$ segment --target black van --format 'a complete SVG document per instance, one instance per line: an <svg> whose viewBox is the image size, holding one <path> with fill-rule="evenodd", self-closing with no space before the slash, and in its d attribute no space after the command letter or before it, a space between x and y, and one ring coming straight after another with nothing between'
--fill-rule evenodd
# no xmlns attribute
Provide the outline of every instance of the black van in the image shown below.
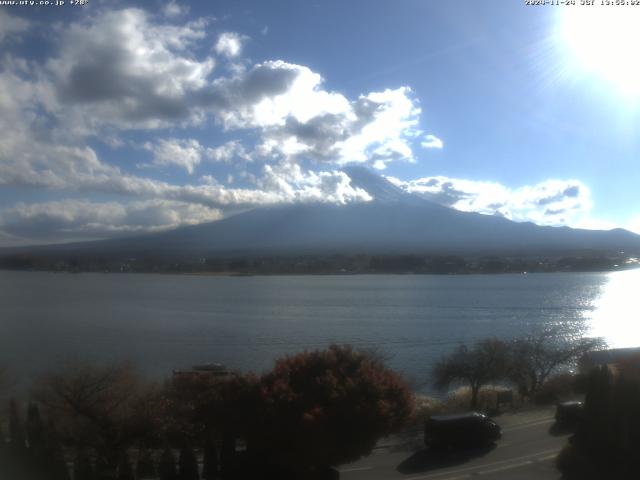
<svg viewBox="0 0 640 480"><path fill-rule="evenodd" d="M432 449L462 448L487 446L501 438L501 429L493 420L482 414L474 412L460 414L432 416L425 422L424 441L426 446Z"/></svg>
<svg viewBox="0 0 640 480"><path fill-rule="evenodd" d="M584 409L584 404L579 401L566 401L568 402L557 403L556 408L555 419L557 427L565 429L573 429L578 425L583 415Z"/></svg>

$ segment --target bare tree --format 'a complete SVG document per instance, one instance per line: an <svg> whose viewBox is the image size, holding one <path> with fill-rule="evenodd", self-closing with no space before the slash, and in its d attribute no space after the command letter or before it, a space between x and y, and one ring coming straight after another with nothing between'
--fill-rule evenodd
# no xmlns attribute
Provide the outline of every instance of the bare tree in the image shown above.
<svg viewBox="0 0 640 480"><path fill-rule="evenodd" d="M100 462L110 468L115 469L127 447L150 432L154 422L153 407L155 398L153 389L142 381L133 368L127 364L107 366L99 366L87 364L66 365L61 371L47 374L40 378L34 391L34 398L44 407L49 418L54 419L56 428L65 442L84 448L93 448L98 455Z"/></svg>
<svg viewBox="0 0 640 480"><path fill-rule="evenodd" d="M575 365L581 356L590 351L602 348L606 345L602 339L581 337L579 331L563 330L556 328L552 328L514 340L510 346L509 372L508 377L517 387L521 395L531 398L552 374Z"/></svg>
<svg viewBox="0 0 640 480"><path fill-rule="evenodd" d="M477 407L480 388L490 382L503 379L507 372L507 364L509 357L507 344L497 339L487 339L478 342L470 348L466 345L462 345L449 355L437 362L432 371L433 382L437 388L444 389L456 383L470 386L471 391L471 402L470 406L473 410Z"/></svg>

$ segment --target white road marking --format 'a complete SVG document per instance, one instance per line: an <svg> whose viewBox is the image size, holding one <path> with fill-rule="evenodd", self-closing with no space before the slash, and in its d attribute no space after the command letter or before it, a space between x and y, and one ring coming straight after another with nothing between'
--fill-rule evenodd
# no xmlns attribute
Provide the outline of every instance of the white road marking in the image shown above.
<svg viewBox="0 0 640 480"><path fill-rule="evenodd" d="M370 470L373 468L370 466L365 466L361 467L356 467L344 469L338 469L340 473L350 472L361 471Z"/></svg>
<svg viewBox="0 0 640 480"><path fill-rule="evenodd" d="M551 418L532 422L525 423L503 428L501 432L508 432L532 427L547 424L553 423L555 419Z"/></svg>
<svg viewBox="0 0 640 480"><path fill-rule="evenodd" d="M502 443L498 443L495 448L500 448L510 446L512 445L512 443L506 442L500 442Z"/></svg>
<svg viewBox="0 0 640 480"><path fill-rule="evenodd" d="M517 457L507 459L486 464L471 466L455 470L451 470L429 474L421 476L408 478L405 480L421 480L442 477L441 480L454 480L458 478L465 478L470 475L471 472L477 472L484 468L491 467L496 467L506 469L517 468L523 465L523 462L529 461L538 460L536 457L552 454L552 457L558 453L559 449L553 449ZM461 477L445 477L448 475L454 475L460 473L466 474ZM546 459L547 457L540 457Z"/></svg>
<svg viewBox="0 0 640 480"><path fill-rule="evenodd" d="M478 474L483 475L500 472L533 464L535 463L552 459L556 457L556 454L546 455L548 456L541 457L511 465L496 468L487 470L482 470L478 471Z"/></svg>

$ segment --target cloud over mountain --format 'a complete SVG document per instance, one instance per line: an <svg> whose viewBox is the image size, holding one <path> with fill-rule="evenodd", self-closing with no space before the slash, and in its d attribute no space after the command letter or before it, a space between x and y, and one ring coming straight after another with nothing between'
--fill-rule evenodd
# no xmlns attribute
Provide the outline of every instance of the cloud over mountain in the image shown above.
<svg viewBox="0 0 640 480"><path fill-rule="evenodd" d="M79 18L54 25L36 24L0 11L0 42L9 42L35 34L35 29L45 29L52 46L45 58L30 57L20 49L8 51L0 58L0 183L18 193L0 211L0 230L5 238L42 239L100 238L116 231L154 231L185 223L204 221L260 205L302 202L346 203L371 201L374 195L353 184L342 168L352 163L383 169L397 162L417 162L417 150L443 149L443 141L421 129L421 105L410 87L399 85L349 96L329 88L323 76L308 66L277 59L252 60L245 55L252 45L247 35L231 31L211 17L195 17L181 4L170 1L158 15L140 8L95 8ZM578 182L532 186L515 201L516 191L490 195L485 187L470 189L460 180L433 177L400 183L405 190L422 193L454 208L507 215L515 219L570 221L574 212L585 210L589 190ZM132 220L130 211L149 211L147 223ZM166 207L167 218L154 214ZM177 211L182 223L171 220ZM535 203L536 194L546 203Z"/></svg>
<svg viewBox="0 0 640 480"><path fill-rule="evenodd" d="M15 238L26 238L38 241L54 242L64 240L78 240L116 236L124 234L155 232L183 226L213 221L222 217L219 211L199 205L182 202L163 200L152 200L128 202L94 202L70 200L62 200L29 205L20 203L2 212L2 219L4 231Z"/></svg>
<svg viewBox="0 0 640 480"><path fill-rule="evenodd" d="M440 204L460 210L500 216L517 221L530 221L542 225L563 225L575 223L583 219L592 207L591 195L588 187L578 180L550 180L534 185L512 189L495 182L474 181L438 176L417 179L405 182L392 177L387 177L393 184L410 193L416 194Z"/></svg>

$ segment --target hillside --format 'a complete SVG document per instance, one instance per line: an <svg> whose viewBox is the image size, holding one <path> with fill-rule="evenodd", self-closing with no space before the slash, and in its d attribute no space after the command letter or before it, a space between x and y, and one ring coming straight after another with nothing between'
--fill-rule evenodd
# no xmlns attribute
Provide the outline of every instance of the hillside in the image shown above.
<svg viewBox="0 0 640 480"><path fill-rule="evenodd" d="M152 256L189 257L200 256L248 256L306 254L310 255L357 254L507 255L562 254L581 252L624 252L634 254L640 252L640 236L625 230L596 231L558 227L538 226L532 223L518 223L499 217L458 211L405 192L374 173L362 168L346 169L354 185L367 190L374 201L344 205L324 204L296 204L256 208L215 222L180 228L166 232L133 237L60 245L5 250L4 254L17 253L96 255L121 257Z"/></svg>

